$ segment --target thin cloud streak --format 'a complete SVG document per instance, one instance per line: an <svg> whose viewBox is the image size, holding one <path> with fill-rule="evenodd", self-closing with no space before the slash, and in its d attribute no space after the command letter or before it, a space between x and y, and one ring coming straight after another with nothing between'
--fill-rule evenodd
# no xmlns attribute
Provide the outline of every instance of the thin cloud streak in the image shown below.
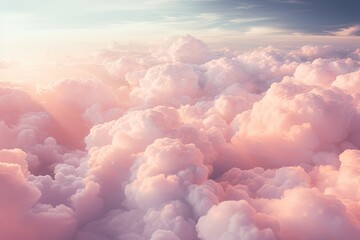
<svg viewBox="0 0 360 240"><path fill-rule="evenodd" d="M329 33L336 36L356 36L360 34L360 25L356 25L352 26L341 28L337 31L330 31Z"/></svg>
<svg viewBox="0 0 360 240"><path fill-rule="evenodd" d="M234 23L241 24L246 23L257 22L270 20L273 18L237 18L229 20L229 22Z"/></svg>

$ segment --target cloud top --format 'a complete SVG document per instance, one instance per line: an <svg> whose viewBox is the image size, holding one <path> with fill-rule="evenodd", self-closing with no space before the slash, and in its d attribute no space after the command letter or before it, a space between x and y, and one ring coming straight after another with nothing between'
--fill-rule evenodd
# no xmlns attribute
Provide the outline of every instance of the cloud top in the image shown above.
<svg viewBox="0 0 360 240"><path fill-rule="evenodd" d="M305 46L291 50L268 47L239 52L209 48L204 42L189 35L164 41L161 46L142 51L121 51L115 48L107 49L80 66L83 70L97 72L97 78L66 79L40 83L35 87L27 84L0 82L0 209L2 213L0 220L0 235L5 239L54 240L114 240L119 239L154 240L309 239L360 239L359 193L360 129L360 98L359 49L342 49L330 46Z"/></svg>

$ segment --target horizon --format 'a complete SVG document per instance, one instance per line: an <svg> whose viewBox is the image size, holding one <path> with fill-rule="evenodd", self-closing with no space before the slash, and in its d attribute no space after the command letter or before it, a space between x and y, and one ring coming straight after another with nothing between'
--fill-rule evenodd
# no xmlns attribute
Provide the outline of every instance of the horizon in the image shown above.
<svg viewBox="0 0 360 240"><path fill-rule="evenodd" d="M360 6L359 2L355 0L340 1L276 0L237 1L233 0L198 0L192 1L166 0L148 1L140 0L131 2L110 0L104 1L93 0L89 1L78 0L72 1L52 2L40 0L22 2L21 0L7 1L3 0L0 12L1 20L1 29L0 36L1 42L0 57L11 60L34 59L44 60L47 55L61 54L78 55L82 56L105 47L114 43L123 48L142 48L153 45L161 40L172 36L189 34L201 39L206 42L212 47L227 47L240 50L269 45L290 47L310 44L325 45L341 45L358 46L360 31L360 18L357 12Z"/></svg>

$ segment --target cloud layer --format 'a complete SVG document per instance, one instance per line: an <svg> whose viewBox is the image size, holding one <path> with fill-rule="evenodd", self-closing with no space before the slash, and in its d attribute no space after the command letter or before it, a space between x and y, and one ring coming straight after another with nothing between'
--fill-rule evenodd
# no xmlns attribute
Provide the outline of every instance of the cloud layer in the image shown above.
<svg viewBox="0 0 360 240"><path fill-rule="evenodd" d="M0 82L0 211L0 234L3 239L56 240L156 240L309 239L360 239L359 173L360 150L360 49L345 50L329 46L307 46L294 50L277 49L272 47L259 48L245 52L211 49L202 41L187 35L163 42L160 47L140 52L124 52L113 48L102 51L88 70L101 72L99 79L69 79L45 83L36 87L8 82Z"/></svg>

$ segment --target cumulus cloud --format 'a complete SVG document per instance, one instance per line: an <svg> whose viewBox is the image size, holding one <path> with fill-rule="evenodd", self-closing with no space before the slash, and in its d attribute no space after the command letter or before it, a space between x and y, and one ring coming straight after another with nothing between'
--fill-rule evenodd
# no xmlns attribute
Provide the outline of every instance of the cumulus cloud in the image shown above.
<svg viewBox="0 0 360 240"><path fill-rule="evenodd" d="M176 62L191 64L202 64L206 62L211 59L212 55L211 51L207 45L207 44L200 40L195 38L190 35L185 35L173 40L171 38L166 41L164 41L163 46L160 47L158 52L153 53L157 56L163 57L164 59Z"/></svg>
<svg viewBox="0 0 360 240"><path fill-rule="evenodd" d="M224 201L210 209L206 215L200 218L197 226L198 228L200 239L214 240L218 239L223 240L250 239L258 240L263 239L276 239L272 228L277 228L277 222L264 214L258 213L256 211L247 201L243 200L237 201Z"/></svg>
<svg viewBox="0 0 360 240"><path fill-rule="evenodd" d="M304 46L297 49L279 49L269 46L241 52L212 49L199 39L186 35L164 41L159 47L141 51L122 51L114 48L103 50L92 59L86 59L89 72L99 72L94 79L85 76L39 83L35 86L29 84L0 82L0 212L0 234L3 239L58 240L135 240L290 239L358 239L360 235L360 192L356 190L359 184L360 138L360 72L360 49L335 48L331 46Z"/></svg>

